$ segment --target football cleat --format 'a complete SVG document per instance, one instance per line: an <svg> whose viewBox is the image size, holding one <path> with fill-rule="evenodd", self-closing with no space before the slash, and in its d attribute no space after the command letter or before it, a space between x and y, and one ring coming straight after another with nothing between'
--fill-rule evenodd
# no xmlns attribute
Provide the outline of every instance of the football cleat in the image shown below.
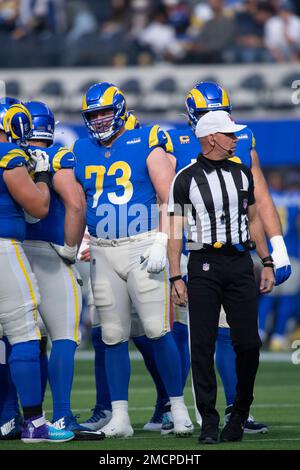
<svg viewBox="0 0 300 470"><path fill-rule="evenodd" d="M12 418L12 419L0 425L0 440L11 440L20 439L22 430L22 418L19 412Z"/></svg>
<svg viewBox="0 0 300 470"><path fill-rule="evenodd" d="M194 427L191 420L190 420L189 416L184 413L185 414L178 414L178 416L174 416L174 428L173 433L178 437L185 437L193 433L194 429Z"/></svg>
<svg viewBox="0 0 300 470"><path fill-rule="evenodd" d="M52 424L53 427L60 430L66 430L74 432L74 440L101 440L105 437L103 433L98 434L94 432L82 425L77 422L76 416L70 415L61 418L53 423Z"/></svg>
<svg viewBox="0 0 300 470"><path fill-rule="evenodd" d="M111 419L113 413L109 410L103 410L96 407L90 411L94 411L93 412L92 416L83 423L80 425L92 431L97 431L104 427Z"/></svg>
<svg viewBox="0 0 300 470"><path fill-rule="evenodd" d="M164 415L170 412L170 404L169 402L165 403L166 402L157 401L153 415L149 421L149 422L144 425L143 430L145 431L149 431L154 432L161 431L164 417Z"/></svg>
<svg viewBox="0 0 300 470"><path fill-rule="evenodd" d="M161 433L162 435L166 435L174 432L174 424L172 414L170 410L171 408L170 406L168 410L163 414L163 417L161 429Z"/></svg>
<svg viewBox="0 0 300 470"><path fill-rule="evenodd" d="M183 407L174 411L165 413L163 418L163 422L161 432L162 435L166 435L172 433L179 437L185 437L193 433L194 427L188 413L187 408L186 410L185 404Z"/></svg>
<svg viewBox="0 0 300 470"><path fill-rule="evenodd" d="M25 420L21 436L21 440L25 443L33 443L46 442L55 443L66 442L74 439L74 433L71 431L63 429L58 429L51 425L52 424L47 424L45 419L43 415L29 419Z"/></svg>
<svg viewBox="0 0 300 470"><path fill-rule="evenodd" d="M256 422L253 416L249 415L247 420L245 421L244 426L244 433L247 434L256 434L261 433L263 434L268 432L268 426L262 423ZM232 409L232 405L228 406L225 411L224 422L224 427L228 423Z"/></svg>
<svg viewBox="0 0 300 470"><path fill-rule="evenodd" d="M262 423L256 422L253 417L254 416L249 415L248 419L245 421L244 426L244 433L247 434L257 434L259 433L264 434L268 432L268 426Z"/></svg>
<svg viewBox="0 0 300 470"><path fill-rule="evenodd" d="M115 414L106 426L105 426L100 430L106 435L104 436L110 438L115 437L129 437L133 436L134 432L130 422L130 419L127 413L120 413Z"/></svg>

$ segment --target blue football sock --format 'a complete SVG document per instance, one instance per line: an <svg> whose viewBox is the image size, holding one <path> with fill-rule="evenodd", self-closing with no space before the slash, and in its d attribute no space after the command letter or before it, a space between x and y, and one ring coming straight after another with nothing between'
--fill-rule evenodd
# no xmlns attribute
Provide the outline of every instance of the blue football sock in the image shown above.
<svg viewBox="0 0 300 470"><path fill-rule="evenodd" d="M9 358L9 362L12 379L16 388L22 407L33 407L41 405L41 387L40 366L39 359L40 349L38 340L31 341L19 343L12 346L12 350Z"/></svg>
<svg viewBox="0 0 300 470"><path fill-rule="evenodd" d="M275 326L273 333L281 336L285 335L287 322L293 314L296 309L296 305L297 297L295 296L281 296L278 301L278 305Z"/></svg>
<svg viewBox="0 0 300 470"><path fill-rule="evenodd" d="M158 339L152 340L153 344L153 349L157 367L161 378L164 384L169 397L183 396L182 378L181 363L179 353L173 337L171 333L167 333L167 334Z"/></svg>
<svg viewBox="0 0 300 470"><path fill-rule="evenodd" d="M232 340L230 334L230 328L218 328L218 335L216 345L216 366L222 381L225 393L226 400L227 406L233 404L236 394L236 386L237 382L235 358L236 358L235 352L233 348Z"/></svg>
<svg viewBox="0 0 300 470"><path fill-rule="evenodd" d="M259 303L259 330L265 332L266 334L268 316L269 317L276 300L274 296L261 296Z"/></svg>
<svg viewBox="0 0 300 470"><path fill-rule="evenodd" d="M48 364L47 347L47 343L48 339L47 336L42 336L40 343L40 364L41 380L41 384L42 402L44 401L44 397L47 384L48 376Z"/></svg>
<svg viewBox="0 0 300 470"><path fill-rule="evenodd" d="M53 421L56 421L62 417L71 415L71 391L74 373L74 358L77 345L73 340L55 340L52 344L52 348L49 360L48 369L48 377L52 395L53 403Z"/></svg>
<svg viewBox="0 0 300 470"><path fill-rule="evenodd" d="M102 339L101 331L101 327L92 328L92 343L94 348L95 354L94 367L96 387L96 403L95 408L103 410L111 410L111 403L110 396L107 379L105 364L105 356L106 346Z"/></svg>
<svg viewBox="0 0 300 470"><path fill-rule="evenodd" d="M133 341L138 350L140 351L143 357L145 365L151 376L153 380L156 387L157 395L157 402L164 404L168 402L169 398L165 387L161 378L157 367L153 349L153 341L144 335L142 336L132 338Z"/></svg>
<svg viewBox="0 0 300 470"><path fill-rule="evenodd" d="M107 378L110 393L111 401L115 401L124 400L128 401L128 392L130 376L130 363L128 345L128 341L111 346L107 345L106 347L105 362Z"/></svg>
<svg viewBox="0 0 300 470"><path fill-rule="evenodd" d="M182 323L175 321L173 324L172 334L178 349L181 361L182 376L182 380L183 388L185 387L186 381L189 373L190 367L190 359L189 342L188 327Z"/></svg>
<svg viewBox="0 0 300 470"><path fill-rule="evenodd" d="M1 350L3 346L3 358L5 361L4 365L0 363L0 424L4 423L12 419L19 410L17 393L11 377L10 368L8 364L8 359L11 351L11 347L6 337L4 337L0 340L1 346Z"/></svg>

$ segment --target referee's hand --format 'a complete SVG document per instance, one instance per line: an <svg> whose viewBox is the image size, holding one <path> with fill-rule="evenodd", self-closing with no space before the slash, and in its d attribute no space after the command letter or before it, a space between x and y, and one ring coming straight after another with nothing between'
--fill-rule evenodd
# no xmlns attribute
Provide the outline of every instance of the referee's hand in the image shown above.
<svg viewBox="0 0 300 470"><path fill-rule="evenodd" d="M188 301L187 292L187 288L185 282L180 279L171 284L171 299L174 304L181 306L186 306Z"/></svg>
<svg viewBox="0 0 300 470"><path fill-rule="evenodd" d="M260 291L261 294L265 294L270 293L273 289L275 282L274 272L272 268L268 267L264 267L261 274Z"/></svg>

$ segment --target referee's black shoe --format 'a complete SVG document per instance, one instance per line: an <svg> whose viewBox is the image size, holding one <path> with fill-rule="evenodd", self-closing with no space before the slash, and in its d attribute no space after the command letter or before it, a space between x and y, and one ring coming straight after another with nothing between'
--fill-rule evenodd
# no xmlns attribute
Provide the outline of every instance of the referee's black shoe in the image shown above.
<svg viewBox="0 0 300 470"><path fill-rule="evenodd" d="M244 431L244 423L247 418L244 414L237 411L232 411L229 420L221 432L220 436L220 440L223 442L238 441L242 440Z"/></svg>
<svg viewBox="0 0 300 470"><path fill-rule="evenodd" d="M219 430L218 426L211 424L202 425L201 433L198 439L199 444L217 444L219 441Z"/></svg>

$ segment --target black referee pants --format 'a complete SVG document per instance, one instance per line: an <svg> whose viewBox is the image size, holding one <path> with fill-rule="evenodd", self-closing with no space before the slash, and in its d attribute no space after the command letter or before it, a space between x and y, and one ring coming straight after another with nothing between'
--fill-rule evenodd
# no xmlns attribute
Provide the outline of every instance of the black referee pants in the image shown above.
<svg viewBox="0 0 300 470"><path fill-rule="evenodd" d="M216 252L195 251L190 253L188 268L188 292L191 347L191 359L193 383L197 407L202 417L204 427L208 424L219 425L219 417L216 407L217 386L214 365L215 342L217 338L219 317L221 308L223 304L231 331L231 335L236 355L236 366L237 378L236 397L233 409L248 417L250 406L253 400L253 391L255 378L259 362L259 350L261 343L258 333L258 298L253 269L253 263L249 252L226 255Z"/></svg>

